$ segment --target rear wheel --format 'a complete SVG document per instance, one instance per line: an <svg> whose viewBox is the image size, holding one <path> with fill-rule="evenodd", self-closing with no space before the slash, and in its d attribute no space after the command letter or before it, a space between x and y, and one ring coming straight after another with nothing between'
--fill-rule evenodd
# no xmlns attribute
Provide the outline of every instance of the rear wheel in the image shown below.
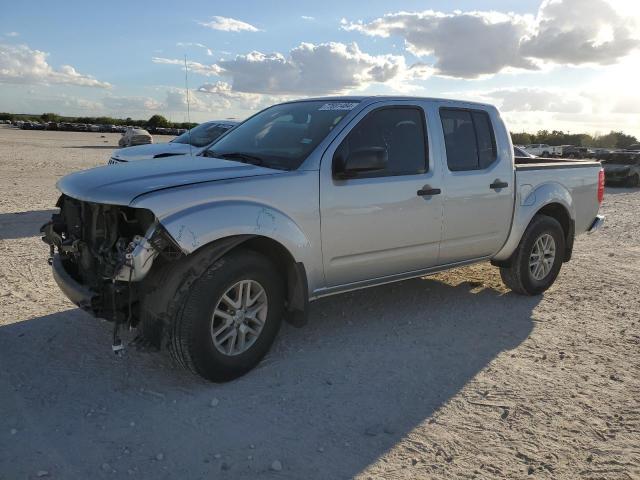
<svg viewBox="0 0 640 480"><path fill-rule="evenodd" d="M264 256L250 250L240 250L231 253L214 262L192 285L182 301L182 307L177 313L171 333L170 350L174 358L182 365L200 376L215 382L232 380L246 373L259 363L271 346L279 330L284 312L284 288L283 281L275 265Z"/></svg>
<svg viewBox="0 0 640 480"><path fill-rule="evenodd" d="M555 281L562 265L565 251L565 242L563 229L558 221L546 215L536 215L528 226L512 259L510 267L500 267L501 277L506 286L515 292L525 295L537 295L548 289Z"/></svg>

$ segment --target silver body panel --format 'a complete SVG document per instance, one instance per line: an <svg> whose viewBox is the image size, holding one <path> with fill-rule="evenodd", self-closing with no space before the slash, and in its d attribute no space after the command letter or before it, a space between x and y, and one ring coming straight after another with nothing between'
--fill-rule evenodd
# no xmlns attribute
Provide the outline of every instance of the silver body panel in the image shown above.
<svg viewBox="0 0 640 480"><path fill-rule="evenodd" d="M212 158L184 156L102 167L70 175L59 181L58 188L67 195L81 200L150 209L186 254L224 237L243 234L261 235L280 242L305 269L311 299L340 292L418 276L473 262L508 258L517 246L524 231L535 213L547 203L561 203L575 222L576 234L585 232L591 227L598 212L597 191L599 164L593 163L583 168L546 168L519 170L514 167L513 147L508 132L495 107L477 103L421 98L365 97L318 146L296 171L281 171ZM421 107L425 113L429 150L429 169L425 174L339 180L332 178L331 161L335 150L347 133L372 109L387 105L411 105ZM452 172L447 167L445 144L438 109L444 106L485 110L495 130L498 158L487 170ZM427 186L442 189L442 194L429 197L416 196L416 191ZM497 179L509 185L496 190L488 187Z"/></svg>

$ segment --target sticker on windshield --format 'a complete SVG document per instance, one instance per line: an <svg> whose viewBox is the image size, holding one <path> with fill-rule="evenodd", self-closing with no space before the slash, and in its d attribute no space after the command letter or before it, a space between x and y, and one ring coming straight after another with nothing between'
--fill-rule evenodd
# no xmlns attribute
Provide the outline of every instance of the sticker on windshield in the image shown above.
<svg viewBox="0 0 640 480"><path fill-rule="evenodd" d="M318 109L321 111L331 110L338 111L349 111L355 108L359 103L341 102L330 102L332 103L327 103Z"/></svg>

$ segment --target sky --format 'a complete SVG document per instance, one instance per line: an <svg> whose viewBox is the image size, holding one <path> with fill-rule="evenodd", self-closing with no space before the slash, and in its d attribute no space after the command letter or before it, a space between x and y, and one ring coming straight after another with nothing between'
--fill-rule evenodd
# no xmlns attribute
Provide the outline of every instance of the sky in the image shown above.
<svg viewBox="0 0 640 480"><path fill-rule="evenodd" d="M475 100L498 105L511 131L535 132L542 129L601 134L618 129L640 137L640 0L531 0L365 1L207 1L135 3L122 1L14 2L0 14L0 111L37 114L47 112L69 115L146 118L159 113L176 122L186 121L188 96L192 121L233 118L239 120L271 104L297 98L328 95L404 95ZM185 54L189 73L185 80Z"/></svg>

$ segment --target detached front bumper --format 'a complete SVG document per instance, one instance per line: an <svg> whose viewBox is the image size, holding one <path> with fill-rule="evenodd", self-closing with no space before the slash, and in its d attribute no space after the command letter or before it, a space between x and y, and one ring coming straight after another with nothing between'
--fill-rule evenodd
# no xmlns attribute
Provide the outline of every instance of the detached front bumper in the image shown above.
<svg viewBox="0 0 640 480"><path fill-rule="evenodd" d="M605 216L603 215L597 215L593 221L591 225L587 231L588 235L600 229L603 225L605 221Z"/></svg>
<svg viewBox="0 0 640 480"><path fill-rule="evenodd" d="M95 317L122 324L128 318L127 308L132 297L130 292L131 284L127 282L114 282L106 281L98 291L84 285L74 278L65 266L65 262L60 254L55 254L51 261L53 277L59 287L68 299L80 308Z"/></svg>
<svg viewBox="0 0 640 480"><path fill-rule="evenodd" d="M55 254L52 259L52 271L54 279L61 290L72 302L82 309L93 313L94 299L99 295L75 280L66 270L63 262L59 254Z"/></svg>

